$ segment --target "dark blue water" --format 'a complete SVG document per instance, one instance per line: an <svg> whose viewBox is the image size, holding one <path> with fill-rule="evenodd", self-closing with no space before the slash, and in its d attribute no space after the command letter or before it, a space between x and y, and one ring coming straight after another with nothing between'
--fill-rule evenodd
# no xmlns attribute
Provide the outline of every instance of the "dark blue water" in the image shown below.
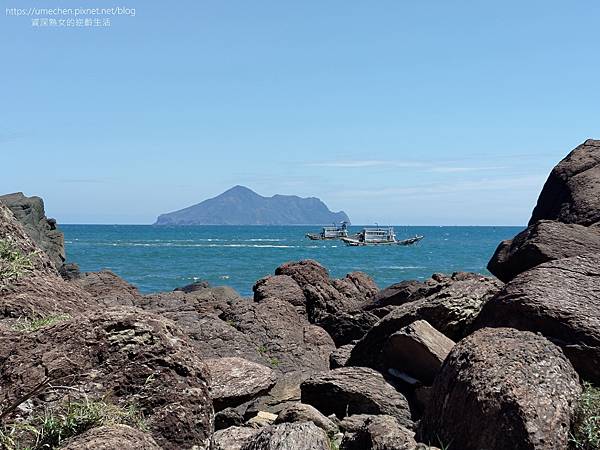
<svg viewBox="0 0 600 450"><path fill-rule="evenodd" d="M377 247L348 247L337 241L310 241L304 237L307 232L319 232L319 227L204 226L194 227L158 227L139 225L60 225L65 234L68 261L79 263L83 271L95 271L105 268L113 271L138 287L143 292L165 291L199 280L207 280L214 285L229 285L244 295L250 295L254 282L263 276L272 273L277 266L287 261L311 258L317 260L327 267L333 276L340 277L351 271L361 270L372 276L381 288L401 280L427 278L435 272L472 271L486 273L485 266L500 241L513 236L522 229L518 227L395 227L399 239L421 234L426 238L417 245L406 247L399 246Z"/></svg>

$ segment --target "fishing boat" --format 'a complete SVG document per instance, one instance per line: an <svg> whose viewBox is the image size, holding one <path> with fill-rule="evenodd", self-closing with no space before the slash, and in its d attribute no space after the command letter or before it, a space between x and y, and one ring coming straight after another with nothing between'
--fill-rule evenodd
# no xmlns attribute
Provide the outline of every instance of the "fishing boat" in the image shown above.
<svg viewBox="0 0 600 450"><path fill-rule="evenodd" d="M307 233L306 237L312 240L332 240L344 238L348 237L348 232L347 228L348 222L343 221L340 226L327 227L323 227L320 233L317 234L313 233Z"/></svg>
<svg viewBox="0 0 600 450"><path fill-rule="evenodd" d="M415 244L424 238L421 236L417 235L411 238L400 240L397 239L393 227L388 227L384 228L380 227L374 228L365 228L354 236L352 237L342 237L341 239L347 246L368 246L391 245L401 245L405 246Z"/></svg>

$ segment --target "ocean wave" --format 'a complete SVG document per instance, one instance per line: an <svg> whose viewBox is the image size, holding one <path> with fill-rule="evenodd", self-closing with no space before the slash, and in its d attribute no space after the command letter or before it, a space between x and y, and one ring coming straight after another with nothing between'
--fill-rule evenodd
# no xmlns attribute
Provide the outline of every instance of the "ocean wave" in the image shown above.
<svg viewBox="0 0 600 450"><path fill-rule="evenodd" d="M229 247L234 248L300 248L300 246L292 245L262 244L238 243L224 244L213 244L209 243L201 244L179 244L170 242L164 243L150 243L128 242L111 242L107 243L98 243L95 245L100 245L118 247L151 247L156 248L160 247L181 248L225 248Z"/></svg>
<svg viewBox="0 0 600 450"><path fill-rule="evenodd" d="M421 266L382 266L384 267L379 267L379 269L389 269L400 270L419 269L424 269L427 267Z"/></svg>

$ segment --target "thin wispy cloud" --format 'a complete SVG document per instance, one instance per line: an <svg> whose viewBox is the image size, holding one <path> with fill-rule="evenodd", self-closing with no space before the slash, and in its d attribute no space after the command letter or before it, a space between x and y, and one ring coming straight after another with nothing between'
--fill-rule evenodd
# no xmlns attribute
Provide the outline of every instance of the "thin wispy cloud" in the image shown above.
<svg viewBox="0 0 600 450"><path fill-rule="evenodd" d="M113 180L109 178L64 178L66 179L62 179L58 180L59 183L76 184L95 184L108 183Z"/></svg>
<svg viewBox="0 0 600 450"><path fill-rule="evenodd" d="M506 166L490 166L476 167L478 166L472 167L454 167L448 166L446 167L442 166L440 167L433 167L427 170L431 172L442 173L456 173L471 172L482 171L499 170L503 170L509 168Z"/></svg>
<svg viewBox="0 0 600 450"><path fill-rule="evenodd" d="M424 163L409 161L397 161L375 160L347 160L345 161L326 161L305 163L306 166L315 167L344 168L356 168L379 167L421 167Z"/></svg>
<svg viewBox="0 0 600 450"><path fill-rule="evenodd" d="M347 169L382 168L407 168L436 173L456 173L482 171L507 169L507 166L463 166L441 165L423 161L378 160L342 160L340 161L325 161L305 163L305 166L330 168Z"/></svg>
<svg viewBox="0 0 600 450"><path fill-rule="evenodd" d="M523 189L540 188L546 179L546 175L528 175L530 176L498 178L463 181L455 183L434 183L415 186L359 189L341 190L330 193L330 197L353 199L361 198L365 199L372 198L383 198L391 196L419 197L451 194L456 193L474 191L478 192L485 191L512 190Z"/></svg>

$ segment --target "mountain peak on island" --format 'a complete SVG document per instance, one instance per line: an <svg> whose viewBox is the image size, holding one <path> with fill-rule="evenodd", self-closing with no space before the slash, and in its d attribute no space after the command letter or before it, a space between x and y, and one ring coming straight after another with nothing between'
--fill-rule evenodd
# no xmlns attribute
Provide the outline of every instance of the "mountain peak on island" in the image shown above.
<svg viewBox="0 0 600 450"><path fill-rule="evenodd" d="M349 221L348 217L343 211L333 212L319 199L314 197L304 198L293 195L283 195L277 194L271 197L263 197L246 186L236 185L219 195L192 206L173 212L160 215L154 225L304 225L321 225Z"/></svg>

